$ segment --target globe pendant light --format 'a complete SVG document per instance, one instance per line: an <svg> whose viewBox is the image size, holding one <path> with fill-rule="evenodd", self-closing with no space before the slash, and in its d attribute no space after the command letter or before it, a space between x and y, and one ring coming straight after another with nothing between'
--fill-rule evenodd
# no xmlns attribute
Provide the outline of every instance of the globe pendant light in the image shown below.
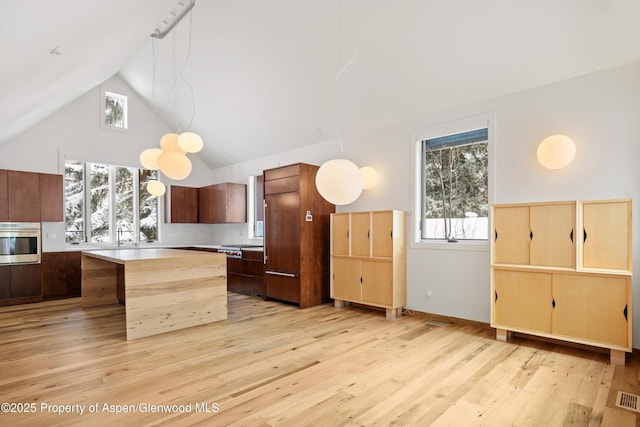
<svg viewBox="0 0 640 427"><path fill-rule="evenodd" d="M346 205L354 202L361 195L363 188L363 177L359 168L351 161L344 159L334 159L326 162L319 168L315 178L316 187L321 196L331 203L337 205Z"/></svg>
<svg viewBox="0 0 640 427"><path fill-rule="evenodd" d="M161 172L169 178L175 180L184 180L191 172L192 168L192 164L185 154L177 152L163 152L158 158L158 163Z"/></svg>
<svg viewBox="0 0 640 427"><path fill-rule="evenodd" d="M179 146L178 142L179 136L177 133L167 133L162 136L160 142L161 149L165 152L174 152L185 153Z"/></svg>
<svg viewBox="0 0 640 427"><path fill-rule="evenodd" d="M191 132L184 132L178 137L177 142L179 149L187 153L196 153L200 151L203 147L203 141L201 137L195 133Z"/></svg>
<svg viewBox="0 0 640 427"><path fill-rule="evenodd" d="M150 148L143 151L140 155L139 160L143 167L149 170L158 170L159 168L158 163L158 159L159 155L163 153L163 150L159 148Z"/></svg>
<svg viewBox="0 0 640 427"><path fill-rule="evenodd" d="M146 189L151 195L156 196L161 196L165 194L166 190L166 186L161 182L156 180L152 180L147 183Z"/></svg>

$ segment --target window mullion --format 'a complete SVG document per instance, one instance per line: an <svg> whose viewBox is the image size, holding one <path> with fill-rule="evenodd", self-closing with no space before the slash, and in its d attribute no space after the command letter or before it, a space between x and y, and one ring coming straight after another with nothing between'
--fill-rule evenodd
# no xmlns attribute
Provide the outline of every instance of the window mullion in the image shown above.
<svg viewBox="0 0 640 427"><path fill-rule="evenodd" d="M133 243L137 244L139 240L140 232L140 173L138 169L130 168L132 178L133 196L132 194L133 200L132 206L133 208Z"/></svg>

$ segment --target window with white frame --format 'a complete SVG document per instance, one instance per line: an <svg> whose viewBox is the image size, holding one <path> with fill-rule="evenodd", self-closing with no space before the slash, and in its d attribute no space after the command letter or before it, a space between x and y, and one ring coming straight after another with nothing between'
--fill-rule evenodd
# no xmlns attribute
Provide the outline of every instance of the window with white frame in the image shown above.
<svg viewBox="0 0 640 427"><path fill-rule="evenodd" d="M95 163L66 160L65 165L65 207L66 241L70 243L110 243L119 241L123 243L149 242L158 240L158 198L146 192L146 184L157 177L157 171Z"/></svg>
<svg viewBox="0 0 640 427"><path fill-rule="evenodd" d="M104 91L103 118L103 127L112 128L124 130L128 129L128 96L108 91Z"/></svg>
<svg viewBox="0 0 640 427"><path fill-rule="evenodd" d="M417 187L415 197L419 204L420 217L416 223L416 241L428 242L433 241L457 242L462 241L486 241L488 236L489 188L489 146L491 127L488 121L471 120L438 128L430 129L419 134L416 143L417 159Z"/></svg>

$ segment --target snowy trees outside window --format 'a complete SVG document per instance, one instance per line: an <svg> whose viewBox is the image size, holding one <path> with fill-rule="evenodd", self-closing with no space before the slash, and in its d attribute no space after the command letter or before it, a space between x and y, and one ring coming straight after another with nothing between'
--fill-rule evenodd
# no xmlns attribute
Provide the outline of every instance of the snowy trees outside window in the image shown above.
<svg viewBox="0 0 640 427"><path fill-rule="evenodd" d="M460 240L486 240L488 231L488 129L484 128L441 137L424 140L422 152L423 157L423 193L421 235L422 239L442 239L452 242Z"/></svg>
<svg viewBox="0 0 640 427"><path fill-rule="evenodd" d="M128 129L128 100L127 96L107 91L104 91L104 125L107 127L122 129Z"/></svg>
<svg viewBox="0 0 640 427"><path fill-rule="evenodd" d="M158 240L158 199L146 192L146 182L157 178L157 171L152 171L111 165L76 161L65 161L65 207L66 239L67 243L116 243L119 234L121 243L133 243Z"/></svg>

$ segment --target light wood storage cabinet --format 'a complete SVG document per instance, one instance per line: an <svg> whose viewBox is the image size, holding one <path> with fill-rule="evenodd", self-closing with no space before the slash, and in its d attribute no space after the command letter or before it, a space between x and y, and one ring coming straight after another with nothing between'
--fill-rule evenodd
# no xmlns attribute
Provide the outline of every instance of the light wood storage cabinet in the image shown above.
<svg viewBox="0 0 640 427"><path fill-rule="evenodd" d="M394 210L384 211L337 213L331 215L331 296L336 307L343 307L353 302L386 309L386 319L392 319L402 314L402 308L406 303L406 237L407 217L406 212Z"/></svg>
<svg viewBox="0 0 640 427"><path fill-rule="evenodd" d="M492 327L497 328L497 338L506 341L511 331L570 341L610 349L612 363L625 364L625 352L632 352L632 201L627 199L617 200L548 202L494 205L492 211L493 238L491 244Z"/></svg>

